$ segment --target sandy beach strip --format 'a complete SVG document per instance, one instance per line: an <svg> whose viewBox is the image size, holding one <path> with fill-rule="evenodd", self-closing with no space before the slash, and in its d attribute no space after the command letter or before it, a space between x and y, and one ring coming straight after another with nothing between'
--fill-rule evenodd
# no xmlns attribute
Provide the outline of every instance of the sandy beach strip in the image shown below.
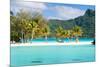
<svg viewBox="0 0 100 67"><path fill-rule="evenodd" d="M11 44L11 47L20 46L46 46L55 45L59 46L62 45L89 45L90 44L91 46L92 42L93 41L89 41L87 42L65 42L61 43L57 42L39 42L27 43L19 43Z"/></svg>

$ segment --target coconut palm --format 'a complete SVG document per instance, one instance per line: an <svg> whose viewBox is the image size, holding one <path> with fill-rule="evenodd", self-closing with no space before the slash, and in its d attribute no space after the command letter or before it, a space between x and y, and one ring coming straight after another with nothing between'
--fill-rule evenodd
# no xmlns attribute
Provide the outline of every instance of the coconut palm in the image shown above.
<svg viewBox="0 0 100 67"><path fill-rule="evenodd" d="M50 36L50 29L47 25L46 27L44 27L42 31L43 31L43 36L45 36L46 41L49 34Z"/></svg>
<svg viewBox="0 0 100 67"><path fill-rule="evenodd" d="M32 40L35 36L35 31L37 30L38 26L38 24L34 21L33 21L30 23L31 27L31 38Z"/></svg>
<svg viewBox="0 0 100 67"><path fill-rule="evenodd" d="M83 31L82 33L82 28L78 26L74 26L76 27L73 27L73 36L75 36L76 38L76 42L79 42L79 38L77 37L81 36L82 36Z"/></svg>
<svg viewBox="0 0 100 67"><path fill-rule="evenodd" d="M63 42L63 39L67 37L67 31L65 30L60 26L56 29L56 35L57 41L62 42Z"/></svg>
<svg viewBox="0 0 100 67"><path fill-rule="evenodd" d="M56 27L55 33L56 31L56 37L58 38L62 38L62 35L63 29L60 25L57 29Z"/></svg>
<svg viewBox="0 0 100 67"><path fill-rule="evenodd" d="M66 39L67 37L70 42L71 40L71 33L72 35L71 30L67 30L64 32L66 32L65 37L66 35Z"/></svg>
<svg viewBox="0 0 100 67"><path fill-rule="evenodd" d="M74 36L73 31L72 29L68 30L67 31L67 37L70 42Z"/></svg>
<svg viewBox="0 0 100 67"><path fill-rule="evenodd" d="M34 15L33 21L39 26L36 27L38 27L37 31L36 31L38 35L36 36L41 37L42 36L44 31L46 32L50 29L49 28L47 24L48 21L45 19L44 18L41 14L37 13Z"/></svg>
<svg viewBox="0 0 100 67"><path fill-rule="evenodd" d="M16 14L17 22L18 26L17 26L19 30L19 32L23 35L21 36L22 42L25 40L27 40L28 36L28 34L27 34L29 31L30 26L29 23L32 18L32 16L31 12L30 12L23 10L19 10L21 11Z"/></svg>
<svg viewBox="0 0 100 67"><path fill-rule="evenodd" d="M22 44L25 40L25 36L26 28L26 20L25 19L21 19L19 20L18 18L19 22L18 26L20 30L21 35L22 33L22 39L21 37L22 40Z"/></svg>

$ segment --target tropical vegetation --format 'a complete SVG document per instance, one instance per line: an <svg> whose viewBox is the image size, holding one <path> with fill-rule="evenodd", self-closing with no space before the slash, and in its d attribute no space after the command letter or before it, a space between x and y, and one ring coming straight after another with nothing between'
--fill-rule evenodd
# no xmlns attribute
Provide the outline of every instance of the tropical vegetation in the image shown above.
<svg viewBox="0 0 100 67"><path fill-rule="evenodd" d="M21 10L15 14L11 11L10 12L10 18L11 22L10 23L11 31L10 33L11 41L20 42L20 41L24 42L28 42L28 40L31 40L39 38L43 38L47 40L49 36L50 37L54 37L58 39L62 39L67 38L70 40L73 38L76 38L76 42L80 41L79 40L79 37L93 37L95 36L94 31L95 33L95 23L94 18L95 16L94 11L90 10L87 10L85 14L84 15L74 19L68 20L48 20L41 14L37 12L31 13L33 12Z"/></svg>

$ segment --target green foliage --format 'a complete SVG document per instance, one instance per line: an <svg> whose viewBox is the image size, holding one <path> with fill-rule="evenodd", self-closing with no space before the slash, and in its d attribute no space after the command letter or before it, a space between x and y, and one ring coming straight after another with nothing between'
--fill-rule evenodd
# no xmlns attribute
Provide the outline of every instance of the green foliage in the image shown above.
<svg viewBox="0 0 100 67"><path fill-rule="evenodd" d="M52 30L53 34L54 33L54 29L55 29L59 26L63 27L65 29L71 29L76 26L80 26L81 27L83 31L83 35L81 36L86 37L90 37L94 38L95 36L95 11L93 10L88 9L83 16L78 17L74 19L68 20L51 20L49 21L49 25Z"/></svg>
<svg viewBox="0 0 100 67"><path fill-rule="evenodd" d="M27 11L22 10L15 15L16 16L12 15L10 16L11 18L11 40L13 40L17 42L19 42L17 41L21 39L24 40L38 38L42 37L47 36L50 34L50 30L47 24L48 21L44 19L44 17L40 14L37 13L33 15L32 13ZM27 42L26 40L25 42Z"/></svg>
<svg viewBox="0 0 100 67"><path fill-rule="evenodd" d="M73 27L72 31L73 29L73 35L76 36L82 36L82 32L83 34L81 27L77 26Z"/></svg>
<svg viewBox="0 0 100 67"><path fill-rule="evenodd" d="M10 13L10 17L11 23L10 21L11 27L11 33L10 31L11 35L10 33L11 37L11 41L15 41L18 42L21 40L19 39L25 40L29 39L42 38L52 37L62 38L66 38L77 37L75 36L80 37L78 36L83 37L95 37L95 11L88 9L83 16L78 17L74 19L68 20L49 20L49 21L44 18L42 14L35 12L37 13L30 13L32 12L22 10L15 15L14 15L12 11Z"/></svg>

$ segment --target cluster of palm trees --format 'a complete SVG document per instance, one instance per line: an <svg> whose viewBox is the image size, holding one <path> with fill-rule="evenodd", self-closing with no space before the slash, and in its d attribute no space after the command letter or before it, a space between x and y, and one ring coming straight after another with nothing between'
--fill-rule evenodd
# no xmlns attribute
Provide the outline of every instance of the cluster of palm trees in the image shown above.
<svg viewBox="0 0 100 67"><path fill-rule="evenodd" d="M47 21L48 22L42 15L38 13L34 13L34 14L30 12L22 10L15 15L13 15L12 11L11 13L11 17L10 15L11 23L11 41L15 41L20 42L18 41L22 40L22 42L27 42L28 39L33 39L43 37L48 38L46 37L50 34L50 30L48 26L48 25Z"/></svg>
<svg viewBox="0 0 100 67"><path fill-rule="evenodd" d="M27 42L28 39L32 39L30 40L37 38L42 38L40 37L47 39L49 35L50 37L52 34L51 30L48 24L48 20L46 20L41 14L34 12L36 13L32 13L27 11L22 10L19 12L15 14L17 15L13 15L13 12L11 12L11 17L10 15L11 23L11 41L13 41L20 42L18 41L22 40L22 42ZM82 31L81 27L77 26L73 27L74 28L70 30L66 30L64 29L60 26L56 29L55 30L55 35L53 37L55 36L57 38L69 38L76 37L76 38L78 42L78 36L82 36Z"/></svg>
<svg viewBox="0 0 100 67"><path fill-rule="evenodd" d="M72 38L76 38L76 42L80 41L79 40L78 37L83 35L81 34L83 33L82 30L82 28L78 26L76 26L69 30L67 29L63 29L60 25L56 30L56 37L59 39L68 38L68 40L71 40Z"/></svg>

